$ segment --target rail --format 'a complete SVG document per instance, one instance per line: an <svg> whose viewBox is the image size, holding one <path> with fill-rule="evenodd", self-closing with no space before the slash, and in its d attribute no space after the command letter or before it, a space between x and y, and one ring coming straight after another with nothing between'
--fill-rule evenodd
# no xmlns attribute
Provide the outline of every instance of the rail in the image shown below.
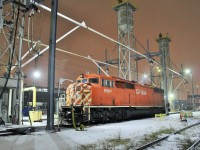
<svg viewBox="0 0 200 150"><path fill-rule="evenodd" d="M190 146L187 150L195 150L197 147L198 146L200 145L200 139L198 139L194 144Z"/></svg>
<svg viewBox="0 0 200 150"><path fill-rule="evenodd" d="M162 141L163 141L169 137L169 136L180 133L181 132L186 130L187 129L191 128L192 127L200 124L200 122L198 122L196 123L181 129L171 134L166 136L153 141L153 142L148 143L140 147L136 148L136 150L141 150L151 147L156 144L161 142ZM199 139L198 141L194 143L191 147L192 148L187 150L193 150L193 148L199 145L200 141Z"/></svg>

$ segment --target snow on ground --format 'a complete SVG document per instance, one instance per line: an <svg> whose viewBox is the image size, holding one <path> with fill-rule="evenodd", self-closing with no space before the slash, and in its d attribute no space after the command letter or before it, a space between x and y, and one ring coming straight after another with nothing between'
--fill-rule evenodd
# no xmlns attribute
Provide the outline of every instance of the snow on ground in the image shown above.
<svg viewBox="0 0 200 150"><path fill-rule="evenodd" d="M17 150L28 149L30 150L35 149L40 150L46 149L57 150L80 149L85 146L87 150L91 145L100 146L96 149L102 149L109 148L110 139L128 139L128 144L133 146L133 143L137 143L147 135L162 129L168 129L173 128L176 130L180 129L196 122L200 120L200 112L194 112L194 118L188 118L188 122L181 122L178 114L170 115L163 118L151 118L135 120L116 123L102 124L86 128L86 131L77 131L71 128L62 128L60 132L51 133L47 131L34 132L29 135L20 135L0 137L0 149L5 150L10 150L8 149ZM178 145L176 141L178 141L185 138L184 135L178 135L174 135L167 140L171 142L170 146L177 147L178 150ZM192 132L200 133L200 127L196 128L197 132L193 130L189 131L191 137L191 141L198 137L196 136L191 136L195 133ZM164 144L159 147L154 147L154 149L171 149ZM122 146L117 146L116 149L125 149L128 147ZM38 123L32 123L38 126ZM103 141L106 144L102 146ZM175 141L174 143L174 139L178 139Z"/></svg>

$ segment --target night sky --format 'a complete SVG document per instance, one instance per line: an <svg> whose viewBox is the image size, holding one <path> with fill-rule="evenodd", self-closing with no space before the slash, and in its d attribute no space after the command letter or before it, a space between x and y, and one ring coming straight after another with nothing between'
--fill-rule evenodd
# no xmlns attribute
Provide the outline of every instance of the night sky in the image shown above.
<svg viewBox="0 0 200 150"><path fill-rule="evenodd" d="M190 1L186 0L135 0L130 2L132 2L136 5L137 9L134 13L134 32L135 36L146 49L147 45L147 38L149 42L150 51L153 52L158 51L158 45L155 39L158 38L159 32L164 35L168 34L171 39L170 48L170 53L171 59L176 66L172 68L180 73L181 63L184 68L191 68L193 75L194 85L200 85L200 74L199 65L200 47L199 43L200 31L200 21L199 17L200 11L200 0L194 0ZM79 22L85 21L86 25L116 40L117 40L117 14L112 8L116 3L118 1L112 0L75 0L77 1L69 0L59 0L58 11L63 14ZM93 58L98 60L105 61L105 49L108 49L108 58L113 59L117 57L117 51L116 44L104 39L93 33L83 28L79 28L63 40L57 44L57 48L85 56L89 55ZM59 78L61 77L75 80L78 75L87 71L91 73L97 73L97 67L91 61L65 53L57 51L56 54L56 62L55 83L58 83ZM50 13L40 8L41 13L34 15L34 28L33 41L41 40L43 44L49 44L50 22ZM38 58L36 66L41 71L41 78L36 81L36 86L47 86L48 64L48 51ZM57 39L64 34L76 26L72 23L62 18L58 17L57 26ZM32 75L35 63L33 61L22 69L27 76L24 82L28 85L31 85L33 80ZM142 60L139 64L139 73L149 73L149 65L146 60ZM117 69L111 68L110 66L110 75L117 76ZM23 54L27 51L27 43L24 42ZM27 37L27 19L26 17L25 34ZM46 6L50 7L49 1L44 1ZM187 90L186 85L182 85L183 90ZM178 84L181 80L177 78L176 84ZM145 53L145 51L140 50L141 53ZM44 49L41 45L40 50ZM31 57L30 53L27 59Z"/></svg>

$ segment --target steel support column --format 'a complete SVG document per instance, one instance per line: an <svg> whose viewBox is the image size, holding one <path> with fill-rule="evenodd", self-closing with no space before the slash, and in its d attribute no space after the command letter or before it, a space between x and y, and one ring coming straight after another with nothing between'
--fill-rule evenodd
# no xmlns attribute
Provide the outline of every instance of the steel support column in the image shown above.
<svg viewBox="0 0 200 150"><path fill-rule="evenodd" d="M55 72L55 58L56 40L56 36L57 20L57 16L58 0L51 0L51 19L50 34L50 38L49 43L50 47L49 52L49 57L48 74L48 97L47 114L47 127L46 129L50 131L54 130L54 90Z"/></svg>

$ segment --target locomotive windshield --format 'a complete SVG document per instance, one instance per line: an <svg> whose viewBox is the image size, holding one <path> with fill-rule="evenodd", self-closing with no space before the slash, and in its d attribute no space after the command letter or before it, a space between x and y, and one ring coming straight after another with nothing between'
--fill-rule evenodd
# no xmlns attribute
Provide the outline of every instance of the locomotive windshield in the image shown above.
<svg viewBox="0 0 200 150"><path fill-rule="evenodd" d="M99 79L97 78L92 78L86 79L88 78L84 78L80 80L77 80L78 83L91 83L98 84L99 83Z"/></svg>
<svg viewBox="0 0 200 150"><path fill-rule="evenodd" d="M99 79L97 78L89 78L89 83L99 84L97 83L99 83Z"/></svg>
<svg viewBox="0 0 200 150"><path fill-rule="evenodd" d="M83 80L82 78L82 83L87 83L88 81L85 77Z"/></svg>
<svg viewBox="0 0 200 150"><path fill-rule="evenodd" d="M85 77L84 79L78 80L75 82L80 83L87 83L88 81Z"/></svg>

